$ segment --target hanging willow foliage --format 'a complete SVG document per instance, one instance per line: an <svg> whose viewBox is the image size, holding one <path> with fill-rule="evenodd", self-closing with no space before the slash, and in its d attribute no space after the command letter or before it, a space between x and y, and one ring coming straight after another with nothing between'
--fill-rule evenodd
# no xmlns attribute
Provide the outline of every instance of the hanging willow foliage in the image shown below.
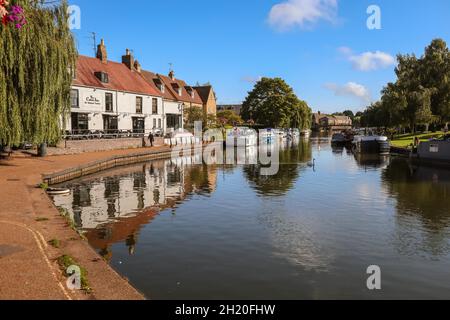
<svg viewBox="0 0 450 320"><path fill-rule="evenodd" d="M44 142L53 143L57 142L61 135L62 123L70 110L70 89L72 78L70 70L74 69L77 55L73 37L68 25L67 4L65 0L58 5L48 6L41 0L11 0L10 4L19 4L24 8L27 21L26 25L20 30L10 26L0 26L0 145L17 145L25 141L37 144Z"/></svg>

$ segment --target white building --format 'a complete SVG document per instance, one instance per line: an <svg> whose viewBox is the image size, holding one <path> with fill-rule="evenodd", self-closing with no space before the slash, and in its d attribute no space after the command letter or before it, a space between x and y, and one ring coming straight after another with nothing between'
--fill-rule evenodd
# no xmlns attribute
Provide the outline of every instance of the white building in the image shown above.
<svg viewBox="0 0 450 320"><path fill-rule="evenodd" d="M102 132L106 134L115 134L125 132L137 134L147 134L151 131L164 133L172 127L168 124L163 99L163 95L142 76L139 62L135 60L129 49L122 58L122 63L108 61L106 48L102 39L102 43L98 46L97 57L93 58L84 56L79 56L72 86L71 95L71 114L66 123L66 130L72 134L86 134L90 132ZM171 113L182 118L182 108L169 108Z"/></svg>

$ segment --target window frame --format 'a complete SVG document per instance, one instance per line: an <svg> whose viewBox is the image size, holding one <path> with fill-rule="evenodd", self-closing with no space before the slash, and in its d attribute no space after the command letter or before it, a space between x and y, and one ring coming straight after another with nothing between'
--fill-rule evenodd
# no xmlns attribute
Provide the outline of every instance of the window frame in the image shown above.
<svg viewBox="0 0 450 320"><path fill-rule="evenodd" d="M135 109L136 113L137 114L143 114L143 97L141 96L136 96L136 100L135 104L136 110ZM139 106L138 101L140 101L140 105ZM137 108L140 107L140 110Z"/></svg>
<svg viewBox="0 0 450 320"><path fill-rule="evenodd" d="M152 98L152 113L153 115L157 115L158 113L158 99L156 98ZM156 110L155 108L156 106Z"/></svg>
<svg viewBox="0 0 450 320"><path fill-rule="evenodd" d="M113 93L107 92L105 94L105 112L112 113L114 112L114 98ZM111 108L109 110L108 105L108 97L112 98L111 99L110 104L111 104Z"/></svg>
<svg viewBox="0 0 450 320"><path fill-rule="evenodd" d="M71 108L80 108L80 102L79 89L71 89L71 95L70 93L71 103ZM73 105L73 101L74 97L73 98L72 93L73 93L76 92L76 105Z"/></svg>

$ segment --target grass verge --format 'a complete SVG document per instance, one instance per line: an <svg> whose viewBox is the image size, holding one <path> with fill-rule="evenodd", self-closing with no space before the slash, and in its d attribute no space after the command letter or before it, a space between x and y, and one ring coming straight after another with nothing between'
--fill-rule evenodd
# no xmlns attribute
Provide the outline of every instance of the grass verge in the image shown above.
<svg viewBox="0 0 450 320"><path fill-rule="evenodd" d="M72 274L68 274L67 271L69 267L73 266L77 266L80 270L81 275L80 273L81 290L88 294L92 292L92 289L89 284L88 277L88 273L86 269L84 267L80 266L78 262L72 257L68 255L62 255L64 256L60 256L57 260L58 264L66 277L68 277L72 276Z"/></svg>

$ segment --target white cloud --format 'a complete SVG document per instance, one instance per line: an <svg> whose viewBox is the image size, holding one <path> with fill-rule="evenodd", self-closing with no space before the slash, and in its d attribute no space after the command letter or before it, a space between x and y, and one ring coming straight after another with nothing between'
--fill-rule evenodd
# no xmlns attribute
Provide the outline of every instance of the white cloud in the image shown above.
<svg viewBox="0 0 450 320"><path fill-rule="evenodd" d="M364 86L360 84L353 82L349 82L344 85L339 85L335 83L328 83L324 85L325 88L333 92L337 96L349 96L357 98L366 103L369 103L371 100L371 95L369 90Z"/></svg>
<svg viewBox="0 0 450 320"><path fill-rule="evenodd" d="M394 65L396 61L394 57L386 53L379 51L374 52L366 52L356 56L351 56L350 59L353 65L354 69L361 71L371 71L389 67L389 66Z"/></svg>
<svg viewBox="0 0 450 320"><path fill-rule="evenodd" d="M281 31L285 31L295 26L303 27L308 24L313 24L320 20L334 21L337 14L338 4L338 0L287 0L273 6L269 14L269 21L270 25Z"/></svg>
<svg viewBox="0 0 450 320"><path fill-rule="evenodd" d="M245 76L240 79L244 82L245 82L249 83L254 84L260 81L262 78L261 76L257 77L251 76Z"/></svg>
<svg viewBox="0 0 450 320"><path fill-rule="evenodd" d="M337 50L342 54L351 62L353 67L355 70L368 72L369 71L373 71L389 67L390 66L395 65L396 61L394 57L387 53L381 51L369 52L365 52L361 54L354 54L350 48L346 47L341 47Z"/></svg>

